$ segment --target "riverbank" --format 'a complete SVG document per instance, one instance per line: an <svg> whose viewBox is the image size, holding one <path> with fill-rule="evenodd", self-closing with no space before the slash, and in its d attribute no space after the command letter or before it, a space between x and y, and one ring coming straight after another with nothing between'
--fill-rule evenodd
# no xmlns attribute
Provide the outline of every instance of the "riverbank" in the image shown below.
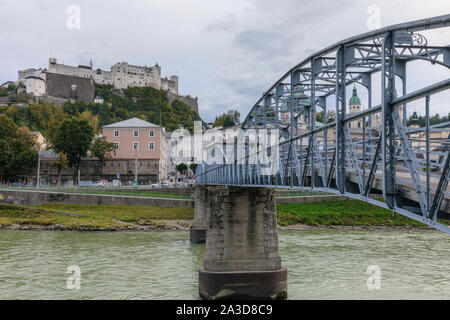
<svg viewBox="0 0 450 320"><path fill-rule="evenodd" d="M0 229L29 230L65 230L88 231L133 231L162 230L187 230L191 226L194 213L194 208L164 208L148 206L92 205L49 204L32 207L4 204L0 204ZM300 230L315 229L425 229L430 228L423 224L399 215L394 216L392 212L383 208L357 200L345 200L313 203L277 204L277 221L280 229L296 229ZM443 223L450 224L450 221L439 221Z"/></svg>
<svg viewBox="0 0 450 320"><path fill-rule="evenodd" d="M142 231L158 229L167 230L182 230L190 227L194 212L192 208L166 208L147 206L94 205L48 204L34 207L0 204L0 229L28 230L63 230L86 231Z"/></svg>

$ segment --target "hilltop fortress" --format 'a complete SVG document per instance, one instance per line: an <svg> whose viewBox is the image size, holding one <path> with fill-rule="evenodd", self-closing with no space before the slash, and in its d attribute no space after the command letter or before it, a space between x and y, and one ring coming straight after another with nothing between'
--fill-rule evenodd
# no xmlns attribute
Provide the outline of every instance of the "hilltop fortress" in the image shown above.
<svg viewBox="0 0 450 320"><path fill-rule="evenodd" d="M145 87L150 86L160 90L170 91L172 93L178 95L178 76L172 75L169 79L165 78L161 78L161 68L157 63L152 67L131 65L126 62L120 62L115 64L111 67L111 71L106 71L99 69L94 70L91 62L90 66L79 65L78 67L70 66L62 64L58 64L56 58L50 58L48 72L53 73L88 78L92 78L95 83L113 85L115 89L125 89L129 86L134 87Z"/></svg>
<svg viewBox="0 0 450 320"><path fill-rule="evenodd" d="M92 59L89 66L83 65L77 67L57 63L57 58L50 58L48 69L29 69L18 71L18 82L22 82L26 88L26 92L37 97L44 97L60 99L77 99L85 101L94 101L95 88L94 84L111 85L116 89L120 90L130 87L152 87L156 89L165 91L167 98L170 104L177 99L187 104L198 113L198 99L190 96L180 96L178 93L178 76L173 75L168 78L161 78L161 68L157 63L152 67L131 65L126 62L120 62L113 65L110 71L93 68Z"/></svg>

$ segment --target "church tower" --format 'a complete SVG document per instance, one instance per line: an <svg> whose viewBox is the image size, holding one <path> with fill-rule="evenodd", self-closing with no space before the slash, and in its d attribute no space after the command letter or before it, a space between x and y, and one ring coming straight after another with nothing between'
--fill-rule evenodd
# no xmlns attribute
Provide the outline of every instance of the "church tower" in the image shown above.
<svg viewBox="0 0 450 320"><path fill-rule="evenodd" d="M416 111L415 110L409 120L409 127L415 128L419 128L421 127L420 123L419 118Z"/></svg>
<svg viewBox="0 0 450 320"><path fill-rule="evenodd" d="M353 93L353 94L349 101L349 112L350 114L355 113L357 113L361 111L361 103L360 99L357 94L357 90L355 85L354 84ZM358 119L349 123L349 127L352 128L362 128L362 119Z"/></svg>

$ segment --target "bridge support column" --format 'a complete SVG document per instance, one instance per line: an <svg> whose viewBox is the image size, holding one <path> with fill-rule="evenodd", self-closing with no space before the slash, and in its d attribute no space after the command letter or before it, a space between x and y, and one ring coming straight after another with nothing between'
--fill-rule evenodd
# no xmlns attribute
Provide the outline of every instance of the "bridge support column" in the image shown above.
<svg viewBox="0 0 450 320"><path fill-rule="evenodd" d="M206 240L206 226L207 204L207 191L205 186L199 185L195 187L195 199L194 218L193 223L190 229L190 241L194 243L204 243Z"/></svg>
<svg viewBox="0 0 450 320"><path fill-rule="evenodd" d="M277 227L274 190L261 188L225 187L208 187L208 207L206 241L206 251L204 265L199 272L199 294L206 299L283 299L287 297L287 268L282 268L278 248Z"/></svg>

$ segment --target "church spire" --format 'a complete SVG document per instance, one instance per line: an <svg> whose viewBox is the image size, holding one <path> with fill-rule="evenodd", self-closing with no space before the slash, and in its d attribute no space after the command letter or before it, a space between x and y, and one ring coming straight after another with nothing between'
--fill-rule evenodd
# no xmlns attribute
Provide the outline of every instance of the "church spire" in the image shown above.
<svg viewBox="0 0 450 320"><path fill-rule="evenodd" d="M356 86L354 83L353 94L351 98L350 97L349 105L361 105L361 103L360 99L357 94L357 91Z"/></svg>

